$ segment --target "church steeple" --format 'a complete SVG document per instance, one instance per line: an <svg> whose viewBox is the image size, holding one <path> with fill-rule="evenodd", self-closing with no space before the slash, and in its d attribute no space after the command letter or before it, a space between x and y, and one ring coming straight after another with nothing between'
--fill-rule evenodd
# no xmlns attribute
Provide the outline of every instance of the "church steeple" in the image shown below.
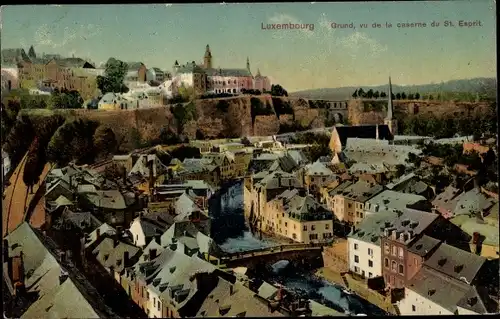
<svg viewBox="0 0 500 319"><path fill-rule="evenodd" d="M389 80L388 99L387 114L386 119L388 120L392 120L393 112L392 93L392 89L391 78L389 75Z"/></svg>
<svg viewBox="0 0 500 319"><path fill-rule="evenodd" d="M390 75L389 78L389 83L388 96L387 115L385 119L384 120L384 124L388 126L390 131L393 135L397 135L397 127L398 125L396 119L393 119L393 115L394 111L393 109L392 92L392 85Z"/></svg>
<svg viewBox="0 0 500 319"><path fill-rule="evenodd" d="M247 56L246 67L249 72L250 70L250 64L249 59Z"/></svg>
<svg viewBox="0 0 500 319"><path fill-rule="evenodd" d="M261 77L260 69L258 69L257 72L256 77Z"/></svg>
<svg viewBox="0 0 500 319"><path fill-rule="evenodd" d="M207 44L205 53L204 58L204 67L205 69L209 69L212 68L212 56L210 48L208 44Z"/></svg>

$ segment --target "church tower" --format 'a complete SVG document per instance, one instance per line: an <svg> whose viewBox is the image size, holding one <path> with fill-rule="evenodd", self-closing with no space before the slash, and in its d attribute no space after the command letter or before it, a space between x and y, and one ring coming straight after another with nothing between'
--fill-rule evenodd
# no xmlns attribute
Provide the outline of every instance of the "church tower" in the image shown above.
<svg viewBox="0 0 500 319"><path fill-rule="evenodd" d="M212 67L212 56L209 45L207 44L205 53L204 58L204 68L207 69L211 69Z"/></svg>
<svg viewBox="0 0 500 319"><path fill-rule="evenodd" d="M249 72L251 73L250 68L250 64L248 56L247 58L246 67Z"/></svg>
<svg viewBox="0 0 500 319"><path fill-rule="evenodd" d="M388 97L387 114L386 118L384 120L384 124L388 126L390 131L392 135L396 135L398 134L397 129L397 120L393 119L393 109L392 92L392 88L391 79L389 76L389 84Z"/></svg>

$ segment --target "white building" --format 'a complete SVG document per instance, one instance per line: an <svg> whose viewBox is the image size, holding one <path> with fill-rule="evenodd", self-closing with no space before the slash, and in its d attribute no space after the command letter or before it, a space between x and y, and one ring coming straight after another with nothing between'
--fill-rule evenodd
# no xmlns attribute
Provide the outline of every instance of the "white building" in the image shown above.
<svg viewBox="0 0 500 319"><path fill-rule="evenodd" d="M386 211L366 217L348 236L349 270L355 273L366 276L368 278L382 276L381 236L383 235L383 231L381 229L381 225L386 221L396 217L396 213L388 212Z"/></svg>
<svg viewBox="0 0 500 319"><path fill-rule="evenodd" d="M181 85L180 86L181 81L179 77L175 77L171 79L164 82L158 86L159 91L160 90L161 94L167 98L171 98L175 95L177 95L179 91L178 90Z"/></svg>
<svg viewBox="0 0 500 319"><path fill-rule="evenodd" d="M2 92L8 92L14 89L17 89L19 85L19 81L18 70L16 67L5 67L7 68L2 67L1 70L1 88Z"/></svg>
<svg viewBox="0 0 500 319"><path fill-rule="evenodd" d="M1 154L2 152L2 159L3 177L4 177L8 174L11 168L11 164L10 159L7 153L2 149Z"/></svg>

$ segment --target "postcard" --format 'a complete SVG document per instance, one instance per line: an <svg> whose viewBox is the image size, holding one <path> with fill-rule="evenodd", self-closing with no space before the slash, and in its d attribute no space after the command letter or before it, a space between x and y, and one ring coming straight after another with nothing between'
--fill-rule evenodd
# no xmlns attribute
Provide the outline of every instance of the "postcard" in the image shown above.
<svg viewBox="0 0 500 319"><path fill-rule="evenodd" d="M110 4L10 5L1 7L1 103L3 278L4 318L219 317L439 315L486 314L498 312L498 200L496 1L490 0L410 1L148 4Z"/></svg>

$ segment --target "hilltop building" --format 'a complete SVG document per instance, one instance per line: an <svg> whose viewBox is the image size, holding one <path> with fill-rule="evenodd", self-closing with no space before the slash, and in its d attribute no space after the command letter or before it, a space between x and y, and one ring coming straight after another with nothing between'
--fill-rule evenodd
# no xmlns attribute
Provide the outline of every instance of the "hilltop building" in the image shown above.
<svg viewBox="0 0 500 319"><path fill-rule="evenodd" d="M231 69L215 68L213 65L213 57L209 46L207 44L203 60L203 64L199 65L194 61L181 65L176 60L173 67L173 80L178 79L181 84L187 87L193 87L196 94L200 95L205 93L216 94L226 93L235 94L239 94L243 90L247 90L256 88L260 90L270 90L270 80L266 77L261 75L259 70L255 77L252 75L249 58L247 56L246 67L239 69Z"/></svg>

